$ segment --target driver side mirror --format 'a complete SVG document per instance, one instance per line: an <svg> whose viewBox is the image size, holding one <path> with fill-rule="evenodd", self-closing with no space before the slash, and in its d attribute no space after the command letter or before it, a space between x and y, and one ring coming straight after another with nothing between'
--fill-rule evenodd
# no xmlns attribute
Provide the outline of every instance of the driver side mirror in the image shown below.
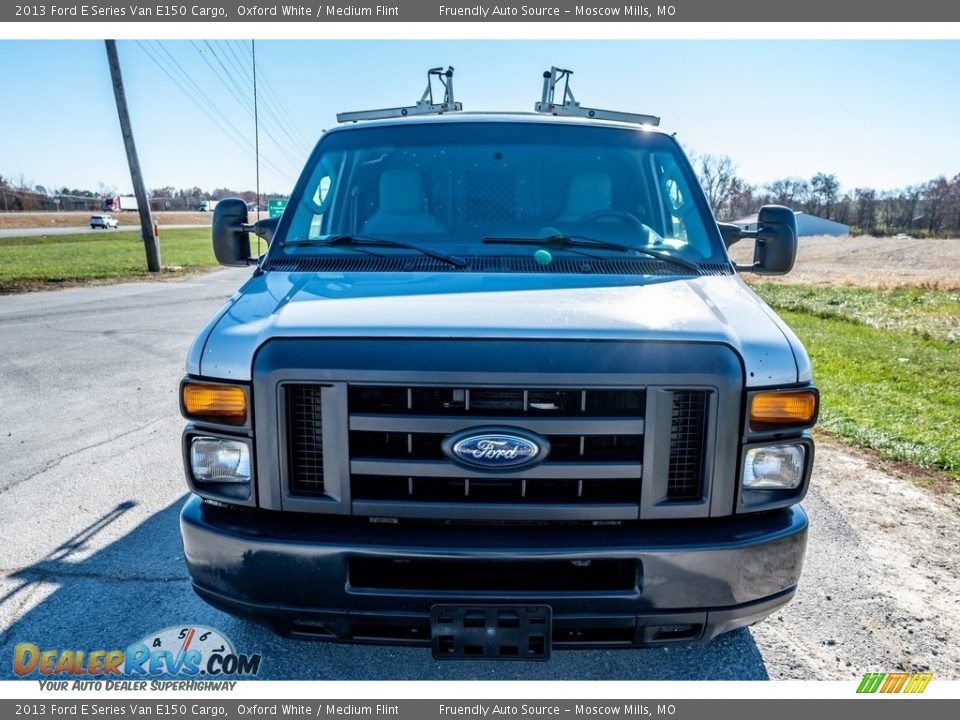
<svg viewBox="0 0 960 720"><path fill-rule="evenodd" d="M279 223L280 217L274 218L263 218L249 226L250 231L259 237L265 240L269 246L274 234Z"/></svg>
<svg viewBox="0 0 960 720"><path fill-rule="evenodd" d="M757 221L757 229L753 231L746 231L735 225L724 223L717 224L727 248L743 238L752 238L756 240L753 263L749 265L738 265L737 270L741 272L747 271L765 275L775 275L788 273L793 267L797 249L797 225L795 213L787 207L776 205L766 205L759 210Z"/></svg>
<svg viewBox="0 0 960 720"><path fill-rule="evenodd" d="M243 200L236 198L230 198L219 201L215 207L212 225L212 237L214 253L218 262L225 266L246 266L251 255L250 248L249 233L247 223L248 218L247 205Z"/></svg>

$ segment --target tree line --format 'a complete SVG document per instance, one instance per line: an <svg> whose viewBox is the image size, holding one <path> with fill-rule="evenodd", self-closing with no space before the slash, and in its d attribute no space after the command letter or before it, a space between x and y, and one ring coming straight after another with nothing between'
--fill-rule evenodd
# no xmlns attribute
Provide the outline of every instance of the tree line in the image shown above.
<svg viewBox="0 0 960 720"><path fill-rule="evenodd" d="M879 236L907 233L916 236L960 236L960 173L950 178L941 176L923 183L891 191L880 191L870 188L858 188L843 192L835 174L820 172L811 178L785 177L764 185L753 185L737 175L736 166L730 157L707 154L691 154L691 160L715 216L721 221L731 221L756 212L762 205L777 204L849 225L852 233ZM18 183L0 175L0 211L17 211L100 210L102 199L118 194L115 188L100 184L97 190L69 188L40 192L21 176ZM206 191L198 187L179 188L168 186L149 190L151 210L193 211L205 200L218 200L228 197L240 197L249 203L257 203L258 197L254 190L240 191L225 187ZM279 195L260 193L260 206L265 206L267 198Z"/></svg>
<svg viewBox="0 0 960 720"><path fill-rule="evenodd" d="M64 187L51 190L36 186L22 177L16 181L0 176L0 212L67 211L100 211L104 198L120 195L115 187L100 185L97 190L81 189ZM239 197L250 203L257 203L258 194L251 190L242 191L224 187L208 191L195 187L177 189L171 186L147 190L152 211L196 211L203 200L219 200L229 197ZM265 207L268 197L281 197L281 195L260 193L260 204Z"/></svg>
<svg viewBox="0 0 960 720"><path fill-rule="evenodd" d="M691 160L715 216L721 221L731 221L755 212L765 204L777 204L849 225L853 234L881 236L905 233L916 236L947 237L960 237L960 173L949 179L943 176L897 190L881 191L870 188L856 188L851 191L841 191L840 184L835 174L820 172L810 178L786 177L761 186L751 184L737 175L735 163L727 156L701 155L691 154Z"/></svg>

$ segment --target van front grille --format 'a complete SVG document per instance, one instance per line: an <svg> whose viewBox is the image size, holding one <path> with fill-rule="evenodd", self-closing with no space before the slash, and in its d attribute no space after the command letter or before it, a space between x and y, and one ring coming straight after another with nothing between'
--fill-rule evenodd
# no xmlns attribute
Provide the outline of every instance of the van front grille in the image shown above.
<svg viewBox="0 0 960 720"><path fill-rule="evenodd" d="M695 503L706 497L705 478L710 390L681 388L666 391L670 398L664 409L670 413L669 435L651 444L646 434L663 425L645 417L648 391L643 387L608 388L439 386L344 384L336 418L323 418L323 385L284 383L287 448L286 486L293 496L325 496L323 431L325 421L336 428L338 460L332 467L344 490L348 490L353 514L377 516L399 515L429 519L523 520L540 518L558 520L636 519L640 506L645 448L669 442L669 455L652 480L660 489L662 501ZM443 443L454 434L513 431L542 440L550 450L540 462L512 469L473 466L447 454Z"/></svg>
<svg viewBox="0 0 960 720"><path fill-rule="evenodd" d="M438 387L356 385L348 390L351 496L354 500L463 503L557 504L638 503L643 462L645 395L644 388L602 389L534 388ZM441 446L451 434L475 429L479 432L491 428L523 430L546 440L551 447L548 456L536 466L511 472L466 467L447 456Z"/></svg>

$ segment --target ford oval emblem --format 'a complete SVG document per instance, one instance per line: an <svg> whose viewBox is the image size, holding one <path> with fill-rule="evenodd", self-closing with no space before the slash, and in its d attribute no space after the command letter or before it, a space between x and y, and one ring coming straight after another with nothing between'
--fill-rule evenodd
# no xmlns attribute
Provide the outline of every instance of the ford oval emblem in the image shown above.
<svg viewBox="0 0 960 720"><path fill-rule="evenodd" d="M443 444L443 450L448 457L463 465L490 470L514 470L543 461L549 452L550 446L546 439L525 431L514 428L474 428L448 437Z"/></svg>

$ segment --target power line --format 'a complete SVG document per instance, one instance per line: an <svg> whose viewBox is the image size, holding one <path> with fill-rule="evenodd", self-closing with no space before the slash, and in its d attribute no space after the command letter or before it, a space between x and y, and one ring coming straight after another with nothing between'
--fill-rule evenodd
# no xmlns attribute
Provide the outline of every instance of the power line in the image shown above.
<svg viewBox="0 0 960 720"><path fill-rule="evenodd" d="M258 68L257 82L261 93L267 101L271 109L276 108L280 116L280 123L291 135L296 144L302 147L307 154L313 147L313 143L308 140L301 130L296 120L290 113L277 93L273 88L268 76L264 73L263 68ZM244 52L239 40L230 41L224 40L222 42L230 51L239 64L245 67L246 63L242 60ZM234 50L234 42L239 46L240 50Z"/></svg>
<svg viewBox="0 0 960 720"><path fill-rule="evenodd" d="M196 96L203 100L213 112L215 112L236 134L243 142L250 143L245 138L242 132L238 130L224 113L219 108L206 94L200 86L175 58L159 41L155 41L157 48L165 54L178 69L181 75L181 79L191 85L196 92ZM161 63L154 59L154 61L176 83L185 94L188 92L182 87L181 82L173 78L166 70ZM147 47L137 41L146 52Z"/></svg>
<svg viewBox="0 0 960 720"><path fill-rule="evenodd" d="M208 97L205 91L194 81L192 77L160 41L155 41L156 46L176 65L185 80L193 86L199 96L228 124L249 144L244 133L238 130L232 123ZM291 163L299 170L300 163Z"/></svg>
<svg viewBox="0 0 960 720"><path fill-rule="evenodd" d="M315 143L302 131L298 122L288 110L279 95L274 89L268 75L260 67L258 81L261 91L272 105L276 107L285 122L301 145L309 152ZM243 54L243 47L238 40L224 40L223 42L232 52L237 53L235 56L242 67L243 63L239 60ZM234 45L240 49L234 51Z"/></svg>
<svg viewBox="0 0 960 720"><path fill-rule="evenodd" d="M226 80L222 77L208 57L208 53L193 40L190 40L191 45L195 48L200 56L214 74L220 83L240 105L241 107L252 115L252 109L246 105L243 96L243 89L237 90L234 79L228 73Z"/></svg>
<svg viewBox="0 0 960 720"><path fill-rule="evenodd" d="M140 40L135 40L144 52L191 101L226 135L233 133L231 139L244 149L249 149L243 145L250 142L244 139L243 135L209 98L205 96L200 88L189 77L184 70L184 77L179 79L174 77L172 73L152 54L152 49ZM209 108L215 112L229 128L229 130L215 118L209 112L197 98L198 97L208 104ZM194 85L197 90L197 96L192 95L184 86L183 79Z"/></svg>
<svg viewBox="0 0 960 720"><path fill-rule="evenodd" d="M299 155L305 157L310 154L308 148L290 132L289 124L283 120L277 115L274 102L269 99L269 94L264 92L265 88L261 70L258 66L255 71L257 85L259 92L267 97L267 103L258 105L258 111L262 120L265 124L265 134L278 143L275 133L285 138L283 143ZM245 64L237 57L236 62L244 69ZM302 166L302 159L297 162L297 167Z"/></svg>
<svg viewBox="0 0 960 720"><path fill-rule="evenodd" d="M153 53L151 48L141 41L135 41L145 54L173 83L223 134L243 151L253 156L254 151L249 141L217 107L211 100L204 95L197 84L193 81L180 64L174 61L184 75L183 79L198 89L199 97L209 104L218 115L223 119L223 124L190 92L181 80L175 77ZM264 159L264 163L270 166L275 172L288 181L293 182L294 178L288 173L269 160Z"/></svg>
<svg viewBox="0 0 960 720"><path fill-rule="evenodd" d="M246 107L244 100L247 90L239 82L231 71L226 66L218 54L209 41L203 40L204 44L212 57L216 60L223 72L222 76L218 73L212 63L208 63L218 76L236 90L234 97L238 100L242 107ZM206 56L201 49L201 53L206 59ZM191 41L195 46L197 45Z"/></svg>
<svg viewBox="0 0 960 720"><path fill-rule="evenodd" d="M229 58L248 81L251 79L251 72L244 61L245 53L241 45L241 50L237 52L230 40L220 40L221 45L228 51L224 55ZM238 43L241 41L235 41Z"/></svg>
<svg viewBox="0 0 960 720"><path fill-rule="evenodd" d="M235 134L234 142L238 136L244 145L245 151L252 154L253 150L252 145L244 133L237 128L208 96L205 91L193 80L191 76L163 45L156 41L157 45L176 65L180 70L183 76L196 90L198 95L232 129ZM293 180L292 176L287 172L279 168L276 164L269 160L264 160L265 163L289 180ZM288 155L287 160L294 167L299 169L300 164L292 160ZM191 96L184 87L180 86L181 90L197 104L197 100ZM166 69L160 64L161 69Z"/></svg>
<svg viewBox="0 0 960 720"><path fill-rule="evenodd" d="M191 40L191 44L196 48L219 81L246 111L253 114L252 109L244 99L245 89L238 85L236 80L223 63L209 42L205 41L209 52L214 58L223 70L223 75L219 72L212 62L206 57L206 53L199 47L195 41ZM276 146L281 155L295 168L299 168L302 163L289 154L288 144L279 142L269 128L264 127L264 133Z"/></svg>
<svg viewBox="0 0 960 720"><path fill-rule="evenodd" d="M259 114L272 124L275 130L289 141L294 150L305 155L310 154L302 141L293 134L290 123L280 118L277 112L280 108L280 104L270 99L261 70L257 67L257 85L260 95L264 97L267 102L259 108ZM246 65L236 54L232 47L225 41L219 41L225 50L223 54L233 68L243 75L246 80L251 80L250 72Z"/></svg>

